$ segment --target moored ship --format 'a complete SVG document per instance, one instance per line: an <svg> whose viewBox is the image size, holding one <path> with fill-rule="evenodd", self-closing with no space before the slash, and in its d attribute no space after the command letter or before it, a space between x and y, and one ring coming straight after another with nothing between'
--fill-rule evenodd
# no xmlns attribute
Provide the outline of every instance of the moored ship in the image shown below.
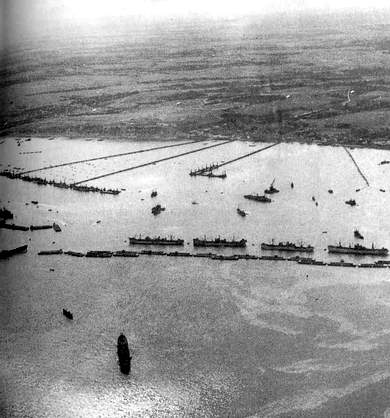
<svg viewBox="0 0 390 418"><path fill-rule="evenodd" d="M342 246L340 242L337 246L331 245L328 246L328 253L340 253L360 255L367 255L380 256L388 254L388 249L384 248L385 247L379 248L374 248L373 244L371 248L365 247L359 244L355 244L354 246L348 245L350 246Z"/></svg>
<svg viewBox="0 0 390 418"><path fill-rule="evenodd" d="M170 238L163 237L157 236L159 237L152 238L148 236L144 237L144 238L140 236L138 238L136 237L129 237L129 244L132 245L138 245L136 244L145 245L176 245L180 246L184 245L184 240L182 239L176 239L171 236Z"/></svg>
<svg viewBox="0 0 390 418"><path fill-rule="evenodd" d="M269 203L272 201L271 199L264 195L260 195L256 194L255 195L247 194L249 195L244 195L244 199L245 197L246 199L260 202Z"/></svg>
<svg viewBox="0 0 390 418"><path fill-rule="evenodd" d="M264 250L273 250L283 251L304 252L310 252L310 253L314 251L314 247L310 245L304 246L303 244L297 245L288 241L284 243L282 242L277 243L279 244L269 243L262 243L261 245L261 249Z"/></svg>
<svg viewBox="0 0 390 418"><path fill-rule="evenodd" d="M219 237L212 240L208 240L205 236L204 239L195 238L193 239L193 243L194 247L246 247L246 243L247 241L246 239L236 240L234 238L230 241Z"/></svg>

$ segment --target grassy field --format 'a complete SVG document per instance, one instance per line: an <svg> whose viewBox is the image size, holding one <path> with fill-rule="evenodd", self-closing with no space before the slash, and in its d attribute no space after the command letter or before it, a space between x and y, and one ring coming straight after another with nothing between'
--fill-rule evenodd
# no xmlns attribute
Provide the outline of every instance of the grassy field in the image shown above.
<svg viewBox="0 0 390 418"><path fill-rule="evenodd" d="M259 141L296 141L376 147L390 147L390 26L383 15L379 20L369 16L351 16L254 18L219 21L192 20L142 24L129 21L111 22L98 26L65 28L61 31L43 32L8 47L1 63L0 76L1 135L36 135L103 136L140 139L231 138Z"/></svg>

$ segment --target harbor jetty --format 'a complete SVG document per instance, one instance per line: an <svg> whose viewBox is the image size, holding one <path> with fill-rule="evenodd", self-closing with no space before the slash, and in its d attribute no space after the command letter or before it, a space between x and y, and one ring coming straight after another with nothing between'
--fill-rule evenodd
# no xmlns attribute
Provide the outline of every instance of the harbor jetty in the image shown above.
<svg viewBox="0 0 390 418"><path fill-rule="evenodd" d="M0 251L0 259L4 259L9 258L15 255L20 254L26 253L27 251L28 246L27 245L23 245L10 250L4 250Z"/></svg>

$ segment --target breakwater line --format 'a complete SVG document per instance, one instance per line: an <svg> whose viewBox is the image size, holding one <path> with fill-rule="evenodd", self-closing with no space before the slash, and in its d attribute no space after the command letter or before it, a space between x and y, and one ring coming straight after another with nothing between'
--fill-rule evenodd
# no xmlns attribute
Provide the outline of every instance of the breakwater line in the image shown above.
<svg viewBox="0 0 390 418"><path fill-rule="evenodd" d="M154 165L158 163L174 159L187 155L216 147L221 146L234 141L235 140L230 140L200 148L171 156L156 160L145 163L135 166L107 173L101 175L86 179L73 183L73 186L76 186L80 184L99 179L117 174L133 170L151 165Z"/></svg>
<svg viewBox="0 0 390 418"><path fill-rule="evenodd" d="M369 185L369 184L368 180L361 170L359 166L349 150L345 147L343 147L344 149L347 153L353 162L357 169L360 175L363 179L367 185L368 187Z"/></svg>

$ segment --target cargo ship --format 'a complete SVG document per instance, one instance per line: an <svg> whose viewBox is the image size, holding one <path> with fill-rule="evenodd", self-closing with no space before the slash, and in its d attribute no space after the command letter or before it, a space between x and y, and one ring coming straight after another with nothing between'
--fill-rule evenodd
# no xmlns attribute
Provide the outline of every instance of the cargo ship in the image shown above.
<svg viewBox="0 0 390 418"><path fill-rule="evenodd" d="M264 250L273 250L284 251L303 252L310 252L310 253L314 251L314 247L310 245L306 246L302 245L304 244L297 245L288 241L284 243L282 242L277 243L279 244L269 243L262 243L261 245L261 249Z"/></svg>
<svg viewBox="0 0 390 418"><path fill-rule="evenodd" d="M244 198L255 201L260 202L269 203L273 201L265 195L261 195L255 194L256 195L247 194L249 195L244 195Z"/></svg>
<svg viewBox="0 0 390 418"><path fill-rule="evenodd" d="M342 246L340 242L338 246L330 245L328 247L328 253L340 253L360 255L384 256L388 255L388 249L384 248L385 247L379 248L374 248L373 244L371 248L365 247L359 244L355 244L354 246L348 245L350 246Z"/></svg>
<svg viewBox="0 0 390 418"><path fill-rule="evenodd" d="M138 245L136 244L145 245L176 245L180 246L184 245L184 240L182 239L176 239L171 236L170 238L160 237L160 236L153 238L147 236L143 238L141 236L139 237L129 237L129 244L132 245Z"/></svg>
<svg viewBox="0 0 390 418"><path fill-rule="evenodd" d="M120 370L123 374L128 374L130 373L131 365L131 361L132 357L130 355L127 339L123 333L122 332L118 338L117 345L117 352L119 360Z"/></svg>
<svg viewBox="0 0 390 418"><path fill-rule="evenodd" d="M205 236L204 239L195 238L193 239L193 243L194 247L246 247L247 240L246 239L236 240L234 238L230 241L219 237L212 240L207 240Z"/></svg>

